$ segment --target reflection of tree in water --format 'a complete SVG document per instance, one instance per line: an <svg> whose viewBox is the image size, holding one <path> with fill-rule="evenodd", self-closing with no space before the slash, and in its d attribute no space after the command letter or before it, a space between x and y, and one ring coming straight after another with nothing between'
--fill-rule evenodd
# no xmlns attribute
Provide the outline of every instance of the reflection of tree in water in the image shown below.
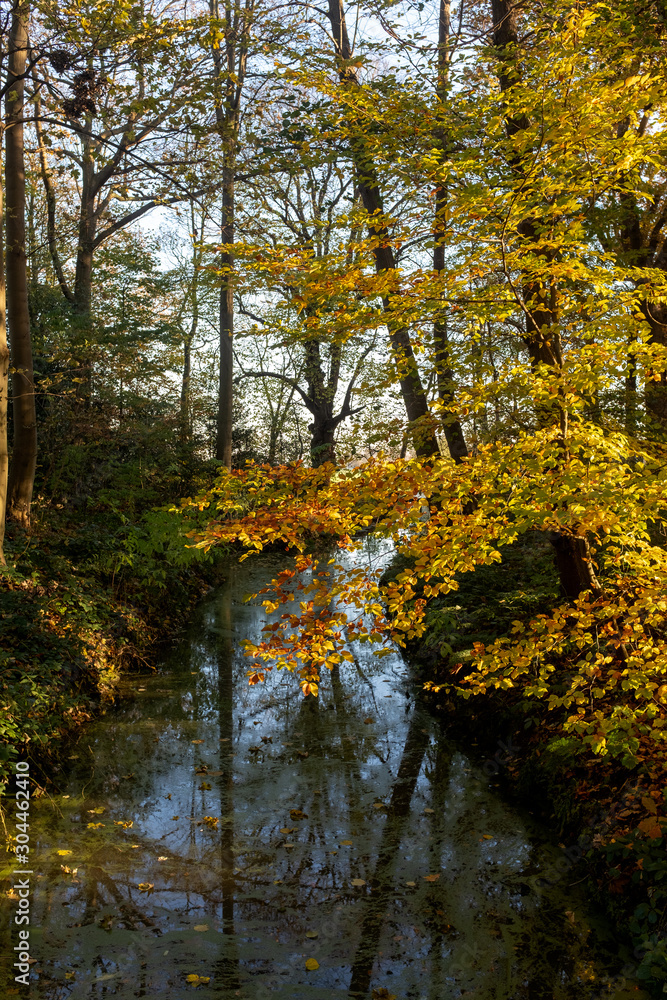
<svg viewBox="0 0 667 1000"><path fill-rule="evenodd" d="M387 822L372 881L372 894L366 897L363 905L365 911L361 926L360 940L352 965L349 989L350 996L366 996L370 989L374 962L379 945L387 902L395 896L393 873L414 791L430 739L428 733L422 730L423 722L415 710L412 716L387 812Z"/></svg>
<svg viewBox="0 0 667 1000"><path fill-rule="evenodd" d="M222 906L222 933L221 953L216 965L216 981L226 990L237 990L239 986L239 958L235 940L234 907L235 884L234 879L234 829L233 774L234 768L231 750L234 734L233 716L234 702L234 673L235 645L233 639L232 600L232 586L228 583L221 593L216 605L216 622L220 629L220 636L216 644L219 741L219 769L221 773L217 780L220 802L220 855Z"/></svg>

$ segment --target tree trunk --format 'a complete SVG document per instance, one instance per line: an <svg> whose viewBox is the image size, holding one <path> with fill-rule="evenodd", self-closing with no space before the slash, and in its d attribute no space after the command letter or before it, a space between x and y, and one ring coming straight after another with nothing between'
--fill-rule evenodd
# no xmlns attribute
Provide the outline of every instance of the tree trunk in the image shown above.
<svg viewBox="0 0 667 1000"><path fill-rule="evenodd" d="M93 264L94 244L97 227L97 221L95 213L94 164L89 139L84 141L82 180L74 290L74 310L76 326L75 335L78 343L74 350L78 368L76 376L78 380L76 396L86 406L90 406L92 399L92 371L91 360L88 355L91 337Z"/></svg>
<svg viewBox="0 0 667 1000"><path fill-rule="evenodd" d="M561 340L557 324L557 311L554 292L548 283L524 273L522 284L522 290L526 332L524 338L532 366L536 368L543 364L557 370L563 365ZM596 578L586 537L562 532L551 532L549 537L554 549L555 559L562 589L567 597L575 598L585 591L600 592L600 586ZM491 11L493 19L493 43L498 57L498 80L502 94L508 94L520 78L517 49L519 42L516 18L516 4L511 0L491 0ZM538 425L545 427L560 423L564 459L567 454L567 411L563 402L559 399L555 406L546 405L537 408ZM530 126L530 120L523 111L513 114L506 105L505 130L509 140ZM539 242L537 228L532 218L525 218L517 227L517 232L534 249ZM524 156L510 151L509 164L518 186L522 183L524 175ZM546 260L550 259L546 253L542 253Z"/></svg>
<svg viewBox="0 0 667 1000"><path fill-rule="evenodd" d="M4 541L6 517L9 456L8 449L8 401L9 379L9 352L7 339L4 246L0 236L0 565L6 565L4 553ZM0 177L0 235L4 227L4 195Z"/></svg>
<svg viewBox="0 0 667 1000"><path fill-rule="evenodd" d="M456 464L469 455L459 416L452 410L455 390L451 366L447 319L444 314L435 321L433 330L438 397L442 405L442 423L450 455ZM436 94L441 115L448 97L450 50L450 0L440 0L437 82ZM448 191L445 183L437 182L435 192L435 204L433 266L436 275L441 275L445 269L445 251L447 235L446 211L448 200ZM436 138L443 160L448 156L448 137L444 128L439 128Z"/></svg>
<svg viewBox="0 0 667 1000"><path fill-rule="evenodd" d="M191 342L188 337L184 342L184 357L181 388L180 405L180 420L181 442L186 443L191 439L190 406L191 359Z"/></svg>
<svg viewBox="0 0 667 1000"><path fill-rule="evenodd" d="M23 0L18 0L13 9L8 49L8 88L6 96L6 232L7 314L11 347L14 430L12 456L8 485L7 513L28 529L29 525L37 454L35 395L28 297L25 219L25 177L23 123L24 111L24 83L28 38L28 4Z"/></svg>
<svg viewBox="0 0 667 1000"><path fill-rule="evenodd" d="M389 296L384 296L382 302L403 399L416 453L422 459L439 455L439 449L425 391L421 380L408 329L395 315ZM350 145L359 194L368 217L368 230L373 246L376 271L379 275L392 271L398 279L398 270L384 211L377 171L365 138L364 129L360 126ZM336 54L340 62L339 79L342 86L359 87L358 77L350 64L352 53L341 0L329 0L328 12Z"/></svg>
<svg viewBox="0 0 667 1000"><path fill-rule="evenodd" d="M232 150L226 149L225 154L225 163L223 169L223 199L221 233L221 242L223 250L220 256L220 264L222 272L222 283L220 291L220 324L219 328L220 348L220 369L218 403L216 458L224 464L227 469L231 469L232 453L233 356L234 312L233 285L234 200L234 160Z"/></svg>

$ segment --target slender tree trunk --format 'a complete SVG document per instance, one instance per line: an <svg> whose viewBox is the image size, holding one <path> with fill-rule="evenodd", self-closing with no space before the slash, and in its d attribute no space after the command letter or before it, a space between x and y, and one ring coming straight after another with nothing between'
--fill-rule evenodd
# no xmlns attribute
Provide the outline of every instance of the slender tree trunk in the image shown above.
<svg viewBox="0 0 667 1000"><path fill-rule="evenodd" d="M446 315L442 314L436 319L433 330L438 394L442 407L442 423L450 455L455 463L459 463L469 454L459 417L452 410L455 392L451 363L451 358ZM436 94L440 113L444 115L444 109L448 98L450 51L450 0L440 0L438 57ZM447 236L447 226L446 213L448 201L448 191L445 182L437 181L435 192L435 205L433 267L437 276L445 271L445 252ZM447 157L449 143L446 130L439 126L436 138L443 159Z"/></svg>
<svg viewBox="0 0 667 1000"><path fill-rule="evenodd" d="M220 297L220 370L217 424L216 457L230 470L232 446L233 360L234 306L233 293L235 182L234 177L238 150L240 103L244 85L251 24L254 13L254 0L246 0L243 6L226 0L224 17L221 16L219 0L209 0L209 9L217 31L221 29L225 40L220 42L218 34L211 47L215 73L215 90L214 105L217 130L222 142L223 157L221 242L222 248L220 261L223 275Z"/></svg>
<svg viewBox="0 0 667 1000"><path fill-rule="evenodd" d="M383 304L389 336L407 416L411 429L414 446L419 457L430 458L440 453L429 409L427 396L422 383L407 327L395 315L390 296L384 296ZM361 125L350 146L357 182L357 188L368 216L368 230L373 246L377 274L393 274L398 280L398 270L381 196L377 171ZM340 62L339 75L341 87L358 87L359 83L355 72L350 63L352 57L342 0L329 0L328 13L337 56Z"/></svg>
<svg viewBox="0 0 667 1000"><path fill-rule="evenodd" d="M554 290L547 282L525 273L522 284L526 331L524 339L532 365L536 368L543 363L556 371L562 368L563 360ZM601 589L595 573L587 537L561 531L549 534L562 589L567 597L575 598L585 591L599 593ZM498 59L498 78L501 92L508 95L513 87L521 79L517 58L518 36L515 0L491 0L491 11L493 19L493 41ZM563 460L567 460L568 415L565 403L559 399L557 405L540 407L537 411L538 423L542 426L560 425ZM530 121L524 111L513 113L506 105L505 130L509 140L530 126ZM525 218L517 227L518 233L532 249L539 243L537 228L532 218ZM509 151L509 164L517 183L521 185L524 174L524 155ZM542 254L548 262L549 255Z"/></svg>
<svg viewBox="0 0 667 1000"><path fill-rule="evenodd" d="M223 200L221 234L222 252L220 256L220 263L223 274L220 292L220 370L218 404L217 435L216 458L224 464L227 469L231 469L232 451L233 360L234 309L233 288L234 201L234 161L233 147L225 151L225 164L223 168ZM230 145L235 145L235 138L224 140Z"/></svg>
<svg viewBox="0 0 667 1000"><path fill-rule="evenodd" d="M6 99L6 241L7 315L11 345L14 434L11 464L8 483L7 513L27 528L30 524L30 515L37 455L37 442L34 379L28 297L25 219L26 196L23 128L24 106L24 78L27 54L29 6L26 0L17 0L13 9L9 39L8 88Z"/></svg>
<svg viewBox="0 0 667 1000"><path fill-rule="evenodd" d="M187 337L184 341L184 356L181 389L180 404L180 418L181 438L182 442L186 443L190 440L191 434L190 411L191 356L191 340Z"/></svg>
<svg viewBox="0 0 667 1000"><path fill-rule="evenodd" d="M8 402L9 380L9 351L7 338L4 245L1 234L0 237L0 565L5 565L4 542L6 515L9 459L8 444ZM4 194L0 177L0 234L4 231Z"/></svg>
<svg viewBox="0 0 667 1000"><path fill-rule="evenodd" d="M78 228L78 238L73 303L77 326L76 335L78 343L75 352L78 356L77 387L77 398L89 407L92 399L92 371L91 360L89 356L92 320L92 292L94 243L97 226L95 211L94 172L94 162L89 141L84 141L81 199Z"/></svg>

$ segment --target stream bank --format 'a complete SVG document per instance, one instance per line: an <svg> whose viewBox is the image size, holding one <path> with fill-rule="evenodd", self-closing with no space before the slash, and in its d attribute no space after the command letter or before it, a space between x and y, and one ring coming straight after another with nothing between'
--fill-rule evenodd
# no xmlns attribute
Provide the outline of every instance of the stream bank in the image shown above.
<svg viewBox="0 0 667 1000"><path fill-rule="evenodd" d="M427 611L427 630L424 638L409 645L407 655L423 685L443 686L423 693L430 710L459 742L470 747L473 758L510 801L532 810L559 838L561 855L555 879L581 880L591 897L599 900L630 943L632 958L628 968L658 996L667 991L667 791L666 786L667 760L657 747L641 747L638 762L630 767L611 755L596 755L563 728L567 713L550 710L546 702L526 698L519 688L493 691L465 698L446 689L459 684L463 673L456 668L470 661L473 643L487 643L510 632L514 620L526 621L549 610L558 600L558 585L549 544L537 534L504 551L502 564L479 567L475 573L461 576L458 590L431 603ZM403 564L397 559L387 573L395 574Z"/></svg>

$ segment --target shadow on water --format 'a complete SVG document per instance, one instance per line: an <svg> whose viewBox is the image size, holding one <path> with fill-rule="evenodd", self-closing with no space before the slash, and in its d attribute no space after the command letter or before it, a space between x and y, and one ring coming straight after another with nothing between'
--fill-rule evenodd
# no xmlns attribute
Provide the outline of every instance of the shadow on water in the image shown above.
<svg viewBox="0 0 667 1000"><path fill-rule="evenodd" d="M243 595L268 583L278 564L267 559L230 567L229 581L200 607L185 638L157 675L127 680L127 701L85 730L61 768L60 794L33 802L31 824L35 892L32 905L30 997L44 1000L141 997L309 1000L350 997L437 1000L470 996L482 1000L532 1000L644 996L634 983L615 976L623 960L606 925L595 916L568 876L553 879L560 851L529 817L506 804L412 696L407 668L398 654L377 661L362 647L354 648L355 660L324 677L319 700L303 699L292 677L274 671L263 686L248 687L240 640L257 638L265 619L263 608L243 602ZM6 899L2 937L6 994L11 989L12 901Z"/></svg>

